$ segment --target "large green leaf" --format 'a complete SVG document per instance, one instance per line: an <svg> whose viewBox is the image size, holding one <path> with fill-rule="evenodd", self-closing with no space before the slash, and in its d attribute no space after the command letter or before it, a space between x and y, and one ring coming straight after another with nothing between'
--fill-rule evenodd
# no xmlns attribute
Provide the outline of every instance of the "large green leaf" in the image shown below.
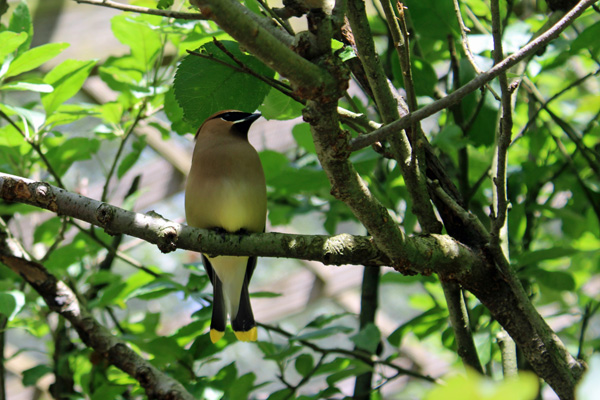
<svg viewBox="0 0 600 400"><path fill-rule="evenodd" d="M0 314L6 317L9 321L13 319L17 313L21 310L25 303L25 297L23 293L19 291L0 291Z"/></svg>
<svg viewBox="0 0 600 400"><path fill-rule="evenodd" d="M114 35L120 42L130 47L132 54L137 61L141 71L144 71L150 68L152 63L162 46L160 33L152 27L144 17L140 16L133 16L130 14L121 14L111 18L111 27Z"/></svg>
<svg viewBox="0 0 600 400"><path fill-rule="evenodd" d="M179 66L175 77L174 86L176 98L183 110L185 119L193 126L200 126L205 119L215 112L226 109L236 109L248 112L254 112L263 101L270 90L270 86L248 73L239 71L235 62L213 43L209 43L199 48L198 52L213 59L202 58L194 55L189 55L183 59ZM257 59L240 51L238 44L231 41L222 41L223 46L239 60L256 73L269 78L274 77L274 72ZM228 64L235 68L229 67L221 63Z"/></svg>
<svg viewBox="0 0 600 400"><path fill-rule="evenodd" d="M31 15L26 1L21 1L14 10L9 22L8 29L10 31L18 33L23 32L27 34L27 38L18 48L17 54L20 54L25 51L30 47L33 36L33 28Z"/></svg>
<svg viewBox="0 0 600 400"><path fill-rule="evenodd" d="M571 45L571 49L572 55L582 50L589 51L597 58L600 54L600 41L598 40L600 36L600 22L599 22L587 27L584 31L577 35L577 37L573 41Z"/></svg>
<svg viewBox="0 0 600 400"><path fill-rule="evenodd" d="M54 87L53 92L42 95L42 102L46 111L47 115L51 114L63 103L75 95L80 89L97 61L86 61L66 60L54 68L45 76L44 81Z"/></svg>
<svg viewBox="0 0 600 400"><path fill-rule="evenodd" d="M377 326L370 322L355 335L350 338L351 341L355 343L356 347L364 350L370 353L374 354L380 342L381 338L381 334Z"/></svg>
<svg viewBox="0 0 600 400"><path fill-rule="evenodd" d="M430 0L405 0L403 3L407 8L414 27L420 36L428 38L447 41L447 35L455 35L459 33L457 20L454 17L454 11L452 2L448 1Z"/></svg>
<svg viewBox="0 0 600 400"><path fill-rule="evenodd" d="M27 40L28 36L27 32L20 32L20 33L8 31L3 31L5 32L0 32L0 43L2 43L2 46L0 46L0 62L4 60L7 55L13 52L22 44Z"/></svg>
<svg viewBox="0 0 600 400"><path fill-rule="evenodd" d="M299 117L302 113L303 105L273 87L264 100L263 104L258 109L266 119L287 120Z"/></svg>
<svg viewBox="0 0 600 400"><path fill-rule="evenodd" d="M68 47L69 43L48 43L31 49L26 51L13 60L5 76L8 77L15 76L34 69L45 63L47 61L55 57Z"/></svg>
<svg viewBox="0 0 600 400"><path fill-rule="evenodd" d="M74 162L78 161L91 159L91 156L97 152L100 146L100 141L96 139L91 139L80 137L68 139L64 142L59 138L55 138L58 143L54 145L55 140L48 139L46 142L50 145L46 157L58 175L61 176L67 171Z"/></svg>
<svg viewBox="0 0 600 400"><path fill-rule="evenodd" d="M450 399L473 400L499 400L503 399L520 400L532 400L536 398L539 384L538 379L532 372L522 372L516 377L495 382L483 377L472 370L467 370L466 376L460 375L448 379L444 385L438 385L425 396L425 400L446 400Z"/></svg>
<svg viewBox="0 0 600 400"><path fill-rule="evenodd" d="M296 370L301 376L305 377L309 375L313 369L314 365L314 359L310 354L304 353L297 357L295 361L294 366Z"/></svg>

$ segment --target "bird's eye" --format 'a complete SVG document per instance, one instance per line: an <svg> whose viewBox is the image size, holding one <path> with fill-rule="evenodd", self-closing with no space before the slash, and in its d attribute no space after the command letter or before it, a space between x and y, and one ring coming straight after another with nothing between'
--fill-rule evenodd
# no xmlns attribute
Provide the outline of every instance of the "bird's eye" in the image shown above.
<svg viewBox="0 0 600 400"><path fill-rule="evenodd" d="M249 113L241 112L228 112L221 114L219 117L225 121L234 122L243 120L250 115Z"/></svg>

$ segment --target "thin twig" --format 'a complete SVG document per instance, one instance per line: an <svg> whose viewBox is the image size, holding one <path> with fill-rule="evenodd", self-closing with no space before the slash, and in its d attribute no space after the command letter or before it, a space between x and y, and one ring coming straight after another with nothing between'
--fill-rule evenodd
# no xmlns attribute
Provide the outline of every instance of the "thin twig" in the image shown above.
<svg viewBox="0 0 600 400"><path fill-rule="evenodd" d="M147 103L147 99L144 99L133 122L129 127L127 131L124 135L120 143L112 164L106 179L101 198L102 203L103 202L107 201L108 193L112 176L116 168L121 155L124 149L126 143L128 139L132 134L137 125L144 115Z"/></svg>
<svg viewBox="0 0 600 400"><path fill-rule="evenodd" d="M284 28L290 35L294 36L296 34L295 33L288 21L286 21L280 17L277 13L272 10L264 0L257 0L257 1L263 9L266 12L274 19L278 22L278 24Z"/></svg>
<svg viewBox="0 0 600 400"><path fill-rule="evenodd" d="M582 188L585 196L594 211L596 215L598 220L600 221L600 205L596 198L596 194L590 189L581 176L579 170L565 148L560 139L555 136L551 134L551 136L555 142L559 150L566 159L574 174L579 184Z"/></svg>
<svg viewBox="0 0 600 400"><path fill-rule="evenodd" d="M303 340L298 340L297 342L311 349L316 352L323 354L339 354L352 357L365 362L369 362L370 360L369 356L363 352L343 349L341 348L323 348L309 341ZM389 367L405 375L435 383L439 382L438 379L409 370L408 370L390 362L385 360L373 360L374 363ZM277 326L260 323L256 324L266 330L278 333L289 339L294 337L295 335Z"/></svg>
<svg viewBox="0 0 600 400"><path fill-rule="evenodd" d="M589 7L593 4L595 0L583 0L548 30L524 46L518 51L512 54L485 72L479 75L459 89L445 97L380 128L372 133L354 138L350 142L350 151L356 151L386 139L388 136L408 127L414 122L424 119L450 106L487 83L505 71L528 57L555 38Z"/></svg>
<svg viewBox="0 0 600 400"><path fill-rule="evenodd" d="M50 246L44 255L40 260L41 263L44 263L64 239L64 234L66 230L67 226L67 218L62 217L61 226L52 245Z"/></svg>
<svg viewBox="0 0 600 400"><path fill-rule="evenodd" d="M583 353L583 349L585 338L585 334L590 320L593 316L600 308L600 302L597 302L594 306L592 300L586 304L584 312L581 323L581 329L579 337L579 341L577 357L578 359L582 359L584 357Z"/></svg>
<svg viewBox="0 0 600 400"><path fill-rule="evenodd" d="M469 42L467 34L470 30L466 26L462 17L460 6L460 0L453 0L456 16L459 24L461 36L461 42L464 52L477 75L483 73L483 69L482 71L477 64L473 54L470 48ZM486 83L485 87L493 94L496 99L500 101L500 97L489 84ZM450 40L453 40L452 36Z"/></svg>
<svg viewBox="0 0 600 400"><path fill-rule="evenodd" d="M206 55L192 50L187 50L188 53L198 57L216 62L241 73L246 73L258 79L289 97L302 104L306 103L305 101L294 94L291 87L283 82L274 79L270 79L262 75L257 73L243 63L239 63L235 57L229 57L239 65L234 65L210 55Z"/></svg>
<svg viewBox="0 0 600 400"><path fill-rule="evenodd" d="M600 74L600 69L598 69L594 72L591 72L584 76L572 82L556 93L542 103L541 107L536 110L529 118L526 124L514 138L511 145L523 136L535 121L541 110L546 108L549 104L570 90L580 85L584 82L591 77L596 76Z"/></svg>
<svg viewBox="0 0 600 400"><path fill-rule="evenodd" d="M108 251L113 254L118 258L127 263L135 268L139 269L156 278L159 278L161 275L151 270L143 265L133 258L122 252L114 248L100 239L95 233L96 232L86 229L74 221L70 219L69 223L79 229L82 233L86 234L91 238L98 243Z"/></svg>
<svg viewBox="0 0 600 400"><path fill-rule="evenodd" d="M20 128L16 124L10 117L1 110L0 111L0 116L4 119L19 132L24 139L34 150L40 157L46 166L47 170L54 179L59 187L64 188L65 187L60 178L49 161L46 157L42 150L40 145L37 143L30 137ZM24 125L27 122L23 121Z"/></svg>
<svg viewBox="0 0 600 400"><path fill-rule="evenodd" d="M464 23L461 12L460 7L460 0L453 0L454 7L460 30L462 46L466 56L476 73L480 74L484 72L478 66L470 48L469 41L467 36L467 32L471 32Z"/></svg>
<svg viewBox="0 0 600 400"><path fill-rule="evenodd" d="M126 11L144 14L156 15L171 18L189 20L207 20L207 17L199 13L194 13L180 12L168 10L162 10L138 6L120 3L110 0L74 0L78 3L95 5Z"/></svg>
<svg viewBox="0 0 600 400"><path fill-rule="evenodd" d="M503 245L507 245L507 238L501 238L501 232L506 223L508 203L506 189L507 178L506 174L507 164L507 153L510 143L513 124L512 117L512 93L509 87L506 71L499 73L499 80L501 91L502 100L501 115L497 132L495 163L495 169L492 170L493 174L493 210L491 233L492 242L491 246L498 246L504 241ZM501 19L499 5L499 0L491 0L492 20L492 33L494 45L493 56L496 65L500 63L503 59ZM504 255L508 257L507 250Z"/></svg>

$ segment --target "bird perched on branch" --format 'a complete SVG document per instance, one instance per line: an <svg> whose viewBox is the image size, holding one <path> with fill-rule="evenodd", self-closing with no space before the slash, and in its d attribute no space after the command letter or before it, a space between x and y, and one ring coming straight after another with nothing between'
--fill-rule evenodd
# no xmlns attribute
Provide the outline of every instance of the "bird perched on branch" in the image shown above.
<svg viewBox="0 0 600 400"><path fill-rule="evenodd" d="M185 208L187 223L194 227L231 232L263 232L265 227L267 206L265 177L258 154L254 148L248 141L248 131L251 125L261 115L232 110L215 113L202 124L197 133L191 168L186 184L185 195ZM229 314L232 328L238 340L245 341L255 341L257 337L257 330L250 303L248 286L256 264L256 257L220 256L210 256L202 254L204 265L213 287L214 298L210 334L211 341L215 343L223 337Z"/></svg>

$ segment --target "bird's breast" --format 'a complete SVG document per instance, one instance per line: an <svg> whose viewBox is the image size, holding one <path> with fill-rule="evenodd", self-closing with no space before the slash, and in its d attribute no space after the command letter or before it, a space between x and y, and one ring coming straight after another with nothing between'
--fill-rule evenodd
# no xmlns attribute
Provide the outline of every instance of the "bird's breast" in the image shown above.
<svg viewBox="0 0 600 400"><path fill-rule="evenodd" d="M202 228L222 228L230 232L236 232L242 229L252 232L262 232L265 226L267 202L264 175L257 156L258 165L245 166L237 165L208 165L201 163L193 167L186 184L185 203L187 221L189 225Z"/></svg>

